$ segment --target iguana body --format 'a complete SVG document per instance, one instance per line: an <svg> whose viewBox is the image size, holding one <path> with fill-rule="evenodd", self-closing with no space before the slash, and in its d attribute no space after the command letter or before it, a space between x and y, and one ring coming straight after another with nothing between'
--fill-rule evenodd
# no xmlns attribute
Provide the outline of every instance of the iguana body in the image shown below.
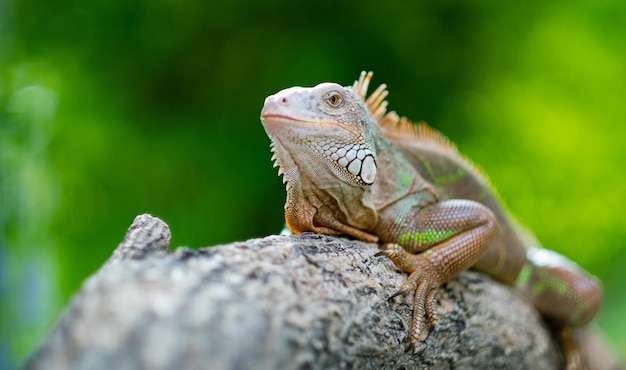
<svg viewBox="0 0 626 370"><path fill-rule="evenodd" d="M410 337L411 344L419 341L426 319L436 322L435 295L439 286L470 267L480 270L503 282L515 285L528 296L543 315L563 327L579 327L590 321L598 311L602 295L599 282L562 257L539 248L533 237L515 224L503 208L485 177L466 160L446 138L424 124L415 125L392 112L386 113L386 90L383 84L366 100L366 94L371 75L363 73L353 86L345 87L332 83L324 83L311 88L289 88L267 98L261 116L262 123L272 141L275 162L287 185L286 223L294 233L309 231L333 235L350 235L362 240L381 243L381 255L389 257L398 267L410 275L397 294L414 294L414 311Z"/></svg>

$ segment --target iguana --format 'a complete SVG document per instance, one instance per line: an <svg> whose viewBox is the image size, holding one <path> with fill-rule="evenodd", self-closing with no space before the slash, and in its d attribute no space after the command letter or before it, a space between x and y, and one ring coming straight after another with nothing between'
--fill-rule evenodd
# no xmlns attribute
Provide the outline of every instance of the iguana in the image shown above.
<svg viewBox="0 0 626 370"><path fill-rule="evenodd" d="M586 325L598 312L602 297L602 290L599 281L562 256L541 248L535 238L510 217L486 177L459 152L451 141L424 123L416 125L393 112L387 112L386 85L381 85L370 96L366 96L372 73L363 72L353 86L344 87L335 83L322 83L312 88L292 87L267 97L261 115L261 121L272 142L273 159L286 184L287 196L285 207L286 224L295 234L308 231L331 235L348 235L364 241L379 243L381 250L376 256L386 256L400 269L410 274L394 296L414 294L410 344L419 342L427 321L434 325L437 320L436 295L439 286L470 267L483 272L504 283L512 284L529 297L540 313L568 333L570 329ZM564 334L567 363L570 368L582 368L583 360Z"/></svg>

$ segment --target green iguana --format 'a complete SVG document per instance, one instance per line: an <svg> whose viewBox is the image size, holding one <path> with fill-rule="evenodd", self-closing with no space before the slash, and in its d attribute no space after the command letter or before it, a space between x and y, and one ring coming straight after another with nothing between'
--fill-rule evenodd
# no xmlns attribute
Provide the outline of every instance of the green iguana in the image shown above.
<svg viewBox="0 0 626 370"><path fill-rule="evenodd" d="M344 87L334 83L323 83L311 88L293 87L267 97L261 115L261 121L272 142L273 159L286 183L287 197L285 208L286 224L295 233L309 231L331 235L348 235L364 241L380 243L382 251L376 255L388 257L400 269L410 275L393 296L415 294L410 336L410 344L418 342L428 320L432 325L437 321L436 294L439 286L470 267L483 272L502 282L515 285L530 298L540 313L568 333L570 329L585 325L597 314L603 296L599 281L562 256L541 248L532 235L517 225L507 213L486 178L441 134L423 123L416 125L392 112L386 113L386 86L382 85L366 98L366 94L372 74L363 72L353 86ZM565 334L562 339L569 368L583 368L583 361Z"/></svg>

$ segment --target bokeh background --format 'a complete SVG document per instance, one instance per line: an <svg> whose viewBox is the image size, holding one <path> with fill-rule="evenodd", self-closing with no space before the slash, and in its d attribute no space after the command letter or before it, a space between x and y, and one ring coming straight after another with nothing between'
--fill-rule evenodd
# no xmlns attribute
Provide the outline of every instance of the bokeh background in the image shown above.
<svg viewBox="0 0 626 370"><path fill-rule="evenodd" d="M415 120L425 120L448 135L467 154L487 172L510 208L549 247L565 254L601 278L606 286L606 303L597 321L617 356L626 357L626 292L623 287L626 271L626 4L623 0L541 1L514 2L486 1L359 2L355 1L147 1L0 0L0 369L16 368L40 341L83 281L104 264L136 215L147 212L166 220L173 233L172 246L203 247L277 233L283 225L284 188L270 161L269 142L258 119L264 97L286 87L332 81L350 85L362 70L374 70L374 84L385 82L390 88L390 108Z"/></svg>

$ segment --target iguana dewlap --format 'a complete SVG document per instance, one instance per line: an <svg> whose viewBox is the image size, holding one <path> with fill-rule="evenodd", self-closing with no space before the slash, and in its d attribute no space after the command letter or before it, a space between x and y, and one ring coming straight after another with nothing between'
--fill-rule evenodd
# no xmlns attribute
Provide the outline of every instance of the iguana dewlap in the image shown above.
<svg viewBox="0 0 626 370"><path fill-rule="evenodd" d="M295 233L310 231L333 235L349 235L365 241L380 243L383 250L378 254L389 257L397 267L410 275L397 294L414 294L414 310L410 336L411 344L419 340L427 319L434 323L437 317L435 296L439 286L470 267L480 270L505 283L514 284L530 298L541 314L563 327L579 327L590 321L598 312L602 294L600 283L565 258L541 248L533 237L515 224L505 211L485 177L470 164L444 136L424 124L415 125L392 112L386 113L386 88L383 84L366 99L366 94L371 75L363 73L353 86L344 87L334 83L323 83L311 88L295 87L283 90L267 98L261 114L262 123L272 142L275 162L286 183L287 193L285 212L287 225Z"/></svg>

